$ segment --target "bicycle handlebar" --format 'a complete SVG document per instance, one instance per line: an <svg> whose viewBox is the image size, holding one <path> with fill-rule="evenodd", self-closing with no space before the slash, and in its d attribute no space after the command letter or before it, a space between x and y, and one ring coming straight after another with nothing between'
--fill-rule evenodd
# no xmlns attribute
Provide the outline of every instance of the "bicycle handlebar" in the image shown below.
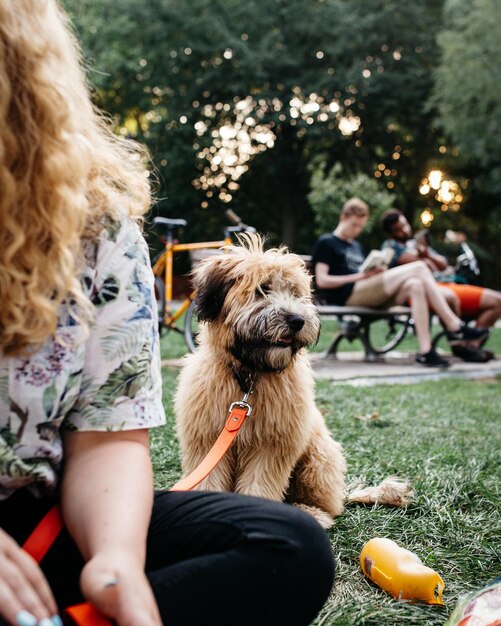
<svg viewBox="0 0 501 626"><path fill-rule="evenodd" d="M253 227L243 224L240 226L231 226L225 227L224 231L225 233L225 238L232 234L248 232L249 233L255 233L256 229Z"/></svg>
<svg viewBox="0 0 501 626"><path fill-rule="evenodd" d="M227 209L225 212L225 216L233 223L238 226L244 225L243 224L241 218L231 209Z"/></svg>
<svg viewBox="0 0 501 626"><path fill-rule="evenodd" d="M237 226L229 226L225 228L225 237L227 237L233 233L241 233L246 232L253 233L257 232L255 228L246 224L242 222L241 218L231 209L227 209L225 212L225 216L232 222Z"/></svg>
<svg viewBox="0 0 501 626"><path fill-rule="evenodd" d="M256 232L254 227L252 227L244 223L238 215L231 209L227 209L225 212L225 216L232 222L236 225L237 228L242 229L239 231L229 231L232 232L244 232L242 231L251 232Z"/></svg>

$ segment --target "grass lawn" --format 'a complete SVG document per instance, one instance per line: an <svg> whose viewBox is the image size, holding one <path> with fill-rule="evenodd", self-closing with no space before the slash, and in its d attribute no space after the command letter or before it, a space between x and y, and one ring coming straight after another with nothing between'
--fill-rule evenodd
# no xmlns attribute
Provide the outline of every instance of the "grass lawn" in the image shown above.
<svg viewBox="0 0 501 626"><path fill-rule="evenodd" d="M501 574L501 380L470 381L451 379L409 385L384 385L360 388L332 384L328 381L317 381L318 403L334 436L343 444L348 462L348 482L361 480L372 485L393 474L409 479L416 493L407 510L350 505L329 533L337 563L337 577L333 592L317 619L316 625L356 626L441 625L452 611L459 595L478 588ZM365 579L358 564L359 553L364 543L375 535L389 537L416 553L424 563L437 571L445 581L444 607L411 604L395 600ZM172 486L180 471L173 421L172 398L178 370L164 367L164 400L169 420L167 427L153 430L152 445L156 482L159 487ZM178 346L170 338L161 340L164 357L183 352L181 336ZM367 423L354 419L356 415L371 413L378 410L379 420ZM496 351L501 352L501 330L497 330L489 342Z"/></svg>
<svg viewBox="0 0 501 626"><path fill-rule="evenodd" d="M442 624L454 606L459 594L479 587L501 574L501 476L500 455L501 445L500 412L501 390L500 381L478 382L459 380L446 380L405 386L383 385L369 388L333 387L327 382L318 382L318 401L331 430L344 445L349 467L349 480L361 479L374 485L387 476L394 474L410 479L415 491L413 502L406 510L377 507L350 506L330 533L334 551L338 558L338 577L333 595L319 616L318 624L354 625ZM425 564L439 572L445 583L445 607L414 605L396 601L364 579L359 568L358 557L363 544L373 536L387 536L419 555ZM366 424L354 419L355 415L371 413L379 410L380 420Z"/></svg>

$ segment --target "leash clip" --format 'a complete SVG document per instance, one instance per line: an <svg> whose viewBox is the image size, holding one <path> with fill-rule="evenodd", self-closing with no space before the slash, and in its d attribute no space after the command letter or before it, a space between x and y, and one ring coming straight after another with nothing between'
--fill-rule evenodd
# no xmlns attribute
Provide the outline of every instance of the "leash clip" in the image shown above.
<svg viewBox="0 0 501 626"><path fill-rule="evenodd" d="M246 410L246 416L250 416L252 412L252 408L251 406L246 400L249 394L245 394L244 399L240 401L238 401L232 402L229 408L228 412L231 413L234 407L236 407L241 408ZM238 419L234 417L235 421Z"/></svg>
<svg viewBox="0 0 501 626"><path fill-rule="evenodd" d="M234 407L237 407L246 410L246 417L251 415L252 411L252 407L247 401L250 395L252 394L254 385L254 377L249 376L249 383L248 388L245 392L242 400L233 402L230 406L228 412L231 413ZM235 421L238 421L237 417L232 419Z"/></svg>

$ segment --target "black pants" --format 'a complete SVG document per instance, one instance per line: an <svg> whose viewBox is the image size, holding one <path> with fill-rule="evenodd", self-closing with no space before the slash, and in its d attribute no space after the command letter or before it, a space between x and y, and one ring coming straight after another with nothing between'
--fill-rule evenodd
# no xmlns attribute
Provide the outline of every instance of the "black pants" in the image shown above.
<svg viewBox="0 0 501 626"><path fill-rule="evenodd" d="M312 518L294 507L265 500L224 493L184 492L157 492L148 537L146 570L158 604L163 622L169 626L308 626L323 605L332 586L334 573L333 558L326 534ZM76 547L67 532L63 531L41 564L53 590L58 606L63 607L83 601L79 589L79 576L83 562ZM54 501L36 500L25 492L19 492L0 504L0 525L21 544Z"/></svg>

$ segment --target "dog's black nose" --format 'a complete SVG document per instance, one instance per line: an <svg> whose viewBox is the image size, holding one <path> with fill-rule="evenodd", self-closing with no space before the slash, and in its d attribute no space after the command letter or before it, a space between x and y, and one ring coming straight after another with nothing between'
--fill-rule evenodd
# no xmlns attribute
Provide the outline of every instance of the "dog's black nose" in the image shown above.
<svg viewBox="0 0 501 626"><path fill-rule="evenodd" d="M287 316L286 320L289 327L292 331L297 332L303 328L305 321L303 317L299 315L293 314L288 316Z"/></svg>

